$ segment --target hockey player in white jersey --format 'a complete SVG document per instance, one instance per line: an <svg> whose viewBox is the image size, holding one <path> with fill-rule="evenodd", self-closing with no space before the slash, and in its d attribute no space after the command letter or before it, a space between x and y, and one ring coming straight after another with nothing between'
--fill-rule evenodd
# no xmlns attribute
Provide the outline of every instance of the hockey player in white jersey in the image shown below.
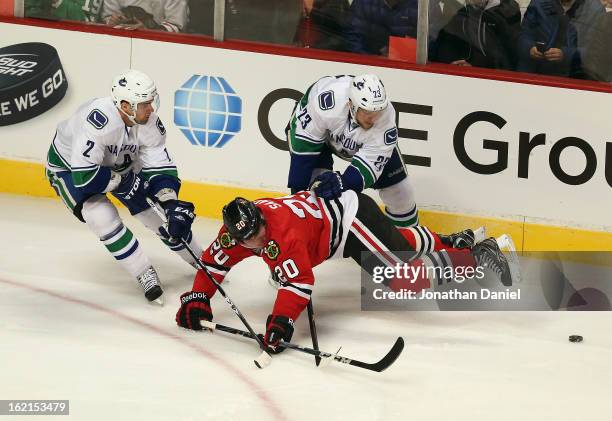
<svg viewBox="0 0 612 421"><path fill-rule="evenodd" d="M140 283L147 299L161 304L163 291L157 273L134 235L123 223L115 207L105 194L110 193L125 205L133 216L154 232L174 251L194 267L195 262L179 240L184 239L198 253L202 250L190 231L195 216L193 203L178 200L180 182L176 166L166 148L166 130L156 113L159 99L154 82L145 74L135 70L130 70L114 78L110 97L96 98L82 105L73 116L59 124L47 155L46 176L57 194L78 219L87 224L118 262ZM168 221L167 226L162 226L159 218L147 203L146 198L151 198L164 209Z"/></svg>
<svg viewBox="0 0 612 421"><path fill-rule="evenodd" d="M366 74L354 77L346 75L323 77L310 86L296 106L286 130L291 158L288 180L288 186L293 193L307 189L312 185L317 196L326 199L336 198L345 190L361 191L368 188L377 189L385 207L385 214L399 230L418 225L418 212L412 188L397 145L398 133L395 110L390 102L383 84L377 76ZM350 166L342 173L333 172L333 154L349 162Z"/></svg>

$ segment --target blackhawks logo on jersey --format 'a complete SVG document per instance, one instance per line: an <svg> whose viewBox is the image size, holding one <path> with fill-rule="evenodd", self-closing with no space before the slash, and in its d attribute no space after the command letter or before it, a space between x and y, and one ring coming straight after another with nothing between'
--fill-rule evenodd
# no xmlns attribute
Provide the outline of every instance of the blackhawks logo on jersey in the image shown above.
<svg viewBox="0 0 612 421"><path fill-rule="evenodd" d="M264 252L269 259L274 260L278 257L280 253L280 249L278 245L274 240L270 240L264 250Z"/></svg>
<svg viewBox="0 0 612 421"><path fill-rule="evenodd" d="M228 249L235 246L236 244L235 240L234 240L228 232L224 232L220 237L219 240L221 247L225 249Z"/></svg>

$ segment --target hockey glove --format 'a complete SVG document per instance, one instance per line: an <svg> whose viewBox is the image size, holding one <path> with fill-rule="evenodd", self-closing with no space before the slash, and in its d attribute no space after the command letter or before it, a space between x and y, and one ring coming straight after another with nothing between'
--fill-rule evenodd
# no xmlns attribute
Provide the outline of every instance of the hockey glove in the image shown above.
<svg viewBox="0 0 612 421"><path fill-rule="evenodd" d="M178 311L175 318L178 326L189 329L197 330L201 330L203 329L200 323L200 320L212 321L213 317L209 299L206 294L201 292L192 291L184 293L180 296L181 306Z"/></svg>
<svg viewBox="0 0 612 421"><path fill-rule="evenodd" d="M319 198L331 200L339 197L344 190L341 176L339 172L327 171L317 176L311 185L311 189Z"/></svg>
<svg viewBox="0 0 612 421"><path fill-rule="evenodd" d="M160 203L165 212L167 219L167 232L170 242L174 243L178 242L180 238L186 239L191 230L191 226L195 218L194 205L190 202L175 200L169 200Z"/></svg>
<svg viewBox="0 0 612 421"><path fill-rule="evenodd" d="M264 339L264 343L268 346L270 353L277 354L283 351L283 347L278 346L281 340L288 342L290 341L294 331L294 321L286 316L278 315L271 315L268 316L266 324L266 333Z"/></svg>
<svg viewBox="0 0 612 421"><path fill-rule="evenodd" d="M129 171L121 176L121 181L113 193L117 198L125 202L128 202L141 196L144 199L146 189L145 182L139 175L131 171Z"/></svg>

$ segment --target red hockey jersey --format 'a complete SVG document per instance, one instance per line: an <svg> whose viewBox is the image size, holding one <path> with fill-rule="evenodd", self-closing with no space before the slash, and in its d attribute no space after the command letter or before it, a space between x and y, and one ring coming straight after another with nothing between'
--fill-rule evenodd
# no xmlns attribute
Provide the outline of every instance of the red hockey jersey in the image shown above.
<svg viewBox="0 0 612 421"><path fill-rule="evenodd" d="M244 247L232 239L225 227L221 228L216 239L202 254L202 260L217 282L221 283L231 267L247 257L260 256L280 279L282 284L278 291L272 314L283 315L295 320L309 302L314 282L313 268L329 258L341 256L341 252L348 233L348 228L357 211L357 196L352 192L346 192L340 199L333 201L324 201L306 191L295 195L272 199L260 199L255 201L256 206L260 209L266 222L266 245L261 249L252 250ZM210 297L216 292L216 288L203 271L198 270L192 290L206 293Z"/></svg>

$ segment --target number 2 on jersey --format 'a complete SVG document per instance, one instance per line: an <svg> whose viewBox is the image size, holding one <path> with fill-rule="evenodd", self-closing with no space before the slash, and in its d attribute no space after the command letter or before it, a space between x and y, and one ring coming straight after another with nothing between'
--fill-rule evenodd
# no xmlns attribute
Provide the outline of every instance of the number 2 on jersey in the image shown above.
<svg viewBox="0 0 612 421"><path fill-rule="evenodd" d="M297 277L300 273L298 268L296 264L293 259L287 259L279 265L274 268L274 271L282 283L287 281L287 279L293 279Z"/></svg>
<svg viewBox="0 0 612 421"><path fill-rule="evenodd" d="M293 198L285 199L282 202L292 210L292 212L302 219L305 219L306 217L304 210L308 213L313 217L317 219L321 219L323 218L321 210L317 208L316 197L313 195L308 195L308 197L301 196L302 199Z"/></svg>
<svg viewBox="0 0 612 421"><path fill-rule="evenodd" d="M227 254L222 251L219 241L220 240L216 240L212 245L209 251L210 255L213 256L214 260L217 264L222 265L226 263L229 258Z"/></svg>
<svg viewBox="0 0 612 421"><path fill-rule="evenodd" d="M93 148L95 145L95 143L93 141L89 140L88 139L86 143L87 145L87 146L86 150L83 152L83 156L88 157L86 158L91 158L89 154L89 153Z"/></svg>

